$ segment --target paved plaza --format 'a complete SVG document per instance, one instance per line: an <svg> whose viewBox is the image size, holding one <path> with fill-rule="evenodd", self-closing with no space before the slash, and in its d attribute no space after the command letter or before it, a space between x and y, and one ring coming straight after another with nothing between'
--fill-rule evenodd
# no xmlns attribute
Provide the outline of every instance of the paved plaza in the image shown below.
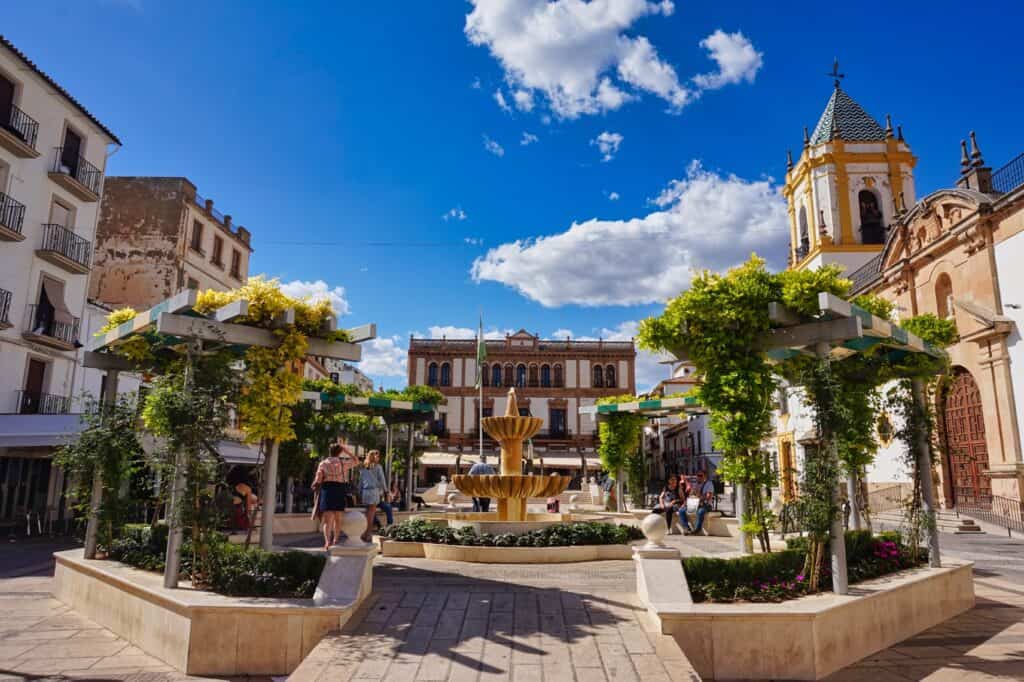
<svg viewBox="0 0 1024 682"><path fill-rule="evenodd" d="M297 680L525 680L597 682L603 680L698 680L672 639L648 631L634 595L633 562L613 561L541 566L462 564L415 559L378 558L373 598L342 631L323 640L291 678ZM970 612L877 654L828 678L834 682L909 680L1024 680L1024 542L994 535L960 536L942 535L946 557L976 560L977 606ZM46 544L0 546L0 680L133 680L140 682L201 678L185 676L63 605L50 595L52 568ZM670 537L690 554L725 555L736 550L730 539Z"/></svg>

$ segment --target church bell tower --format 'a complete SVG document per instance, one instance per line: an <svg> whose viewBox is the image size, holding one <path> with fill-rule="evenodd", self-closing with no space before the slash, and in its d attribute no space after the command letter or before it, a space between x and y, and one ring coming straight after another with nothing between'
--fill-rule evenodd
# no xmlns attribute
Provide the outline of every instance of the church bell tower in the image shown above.
<svg viewBox="0 0 1024 682"><path fill-rule="evenodd" d="M889 228L899 214L915 203L913 168L916 161L899 125L895 132L888 114L884 128L842 89L837 60L830 75L834 81L834 89L813 132L804 129L803 149L795 164L791 152L787 152L787 172L783 192L787 201L791 232L790 267L800 269L832 263L843 265L848 275L882 251Z"/></svg>

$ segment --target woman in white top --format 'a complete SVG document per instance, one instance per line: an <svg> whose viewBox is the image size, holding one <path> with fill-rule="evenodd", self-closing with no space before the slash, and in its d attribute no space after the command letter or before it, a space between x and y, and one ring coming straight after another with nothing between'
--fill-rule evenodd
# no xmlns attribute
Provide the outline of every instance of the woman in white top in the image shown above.
<svg viewBox="0 0 1024 682"><path fill-rule="evenodd" d="M369 450L362 466L359 471L359 488L361 500L366 507L366 514L367 526L362 538L364 542L372 541L373 527L377 506L381 501L387 501L387 484L383 469L380 464L380 454L378 450Z"/></svg>

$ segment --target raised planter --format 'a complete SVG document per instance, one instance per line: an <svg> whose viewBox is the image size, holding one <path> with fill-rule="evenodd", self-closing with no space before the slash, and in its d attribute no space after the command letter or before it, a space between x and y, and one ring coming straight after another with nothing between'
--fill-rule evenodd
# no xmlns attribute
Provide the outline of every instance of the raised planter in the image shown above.
<svg viewBox="0 0 1024 682"><path fill-rule="evenodd" d="M384 541L382 543L382 554L388 556L426 558L438 560L503 564L536 563L570 563L603 560L629 560L632 556L631 545L588 545L553 547L495 547L448 545L431 543Z"/></svg>
<svg viewBox="0 0 1024 682"><path fill-rule="evenodd" d="M54 595L87 618L94 620L148 653L187 674L208 675L285 675L291 673L327 632L341 628L358 606L315 606L310 599L237 598L189 588L170 590L162 587L162 575L132 568L116 562L83 559L81 549L56 553Z"/></svg>
<svg viewBox="0 0 1024 682"><path fill-rule="evenodd" d="M820 594L780 603L692 604L679 559L657 549L647 555L637 550L638 591L661 632L673 636L698 673L705 679L821 679L863 658L913 636L974 607L972 563L951 563L941 568L920 568L853 585L848 595Z"/></svg>

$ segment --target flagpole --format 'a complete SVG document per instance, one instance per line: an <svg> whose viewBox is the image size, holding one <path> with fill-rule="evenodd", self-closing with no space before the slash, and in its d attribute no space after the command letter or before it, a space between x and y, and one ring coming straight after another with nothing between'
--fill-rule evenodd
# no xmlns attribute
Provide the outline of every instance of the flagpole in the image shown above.
<svg viewBox="0 0 1024 682"><path fill-rule="evenodd" d="M479 440L478 449L478 461L480 461L483 455L483 429L482 425L483 413L483 404L484 394L483 390L484 378L482 375L482 366L479 349L480 344L484 343L482 327L482 312L481 310L478 334L477 371L479 396L478 405L478 436Z"/></svg>

